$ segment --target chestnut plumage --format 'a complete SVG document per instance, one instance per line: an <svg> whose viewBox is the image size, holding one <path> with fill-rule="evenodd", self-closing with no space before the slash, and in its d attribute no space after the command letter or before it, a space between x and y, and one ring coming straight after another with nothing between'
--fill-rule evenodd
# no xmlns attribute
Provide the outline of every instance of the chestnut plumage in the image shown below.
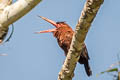
<svg viewBox="0 0 120 80"><path fill-rule="evenodd" d="M65 55L66 56L70 47L71 41L72 41L72 37L74 32L70 26L64 22L55 22L51 20L41 16L38 17L40 17L46 21L50 23L56 27L56 28L48 30L37 32L38 33L43 33L52 32L55 38L56 38L59 45L64 51ZM88 60L89 60L88 52L86 47L85 42L81 53L80 58L78 61L80 64L84 64L85 70L88 76L92 75L92 72L90 68Z"/></svg>

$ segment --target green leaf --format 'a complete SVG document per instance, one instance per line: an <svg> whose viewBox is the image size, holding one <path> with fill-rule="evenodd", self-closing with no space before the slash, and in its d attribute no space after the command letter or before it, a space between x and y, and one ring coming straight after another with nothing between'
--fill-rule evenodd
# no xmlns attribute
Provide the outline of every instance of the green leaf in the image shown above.
<svg viewBox="0 0 120 80"><path fill-rule="evenodd" d="M114 72L114 71L118 72L118 68L112 68L114 69L110 69L105 72Z"/></svg>
<svg viewBox="0 0 120 80"><path fill-rule="evenodd" d="M98 74L96 75L99 76L101 74L103 74L107 72L116 72L114 71L118 72L118 68L114 68L101 72Z"/></svg>

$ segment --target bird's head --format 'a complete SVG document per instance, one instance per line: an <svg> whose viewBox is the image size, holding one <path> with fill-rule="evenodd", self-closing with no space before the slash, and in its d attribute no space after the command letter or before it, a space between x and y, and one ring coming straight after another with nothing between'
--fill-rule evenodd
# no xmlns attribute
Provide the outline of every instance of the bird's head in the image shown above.
<svg viewBox="0 0 120 80"><path fill-rule="evenodd" d="M52 24L55 28L51 29L38 32L35 33L45 33L52 32L54 35L54 37L57 32L60 33L70 30L72 30L72 29L69 25L64 22L56 22L41 16L39 16L39 17L48 22Z"/></svg>

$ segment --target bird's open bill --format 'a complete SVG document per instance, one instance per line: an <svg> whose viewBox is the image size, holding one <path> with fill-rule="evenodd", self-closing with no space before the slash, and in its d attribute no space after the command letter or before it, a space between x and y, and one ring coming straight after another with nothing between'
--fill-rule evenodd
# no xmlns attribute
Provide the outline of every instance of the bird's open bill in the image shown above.
<svg viewBox="0 0 120 80"><path fill-rule="evenodd" d="M51 29L38 32L34 32L37 33L44 33L53 32L57 30L55 29L58 28L59 27L57 23L51 20L41 16L38 16L41 18L46 21L50 23L54 26L57 27L53 29Z"/></svg>

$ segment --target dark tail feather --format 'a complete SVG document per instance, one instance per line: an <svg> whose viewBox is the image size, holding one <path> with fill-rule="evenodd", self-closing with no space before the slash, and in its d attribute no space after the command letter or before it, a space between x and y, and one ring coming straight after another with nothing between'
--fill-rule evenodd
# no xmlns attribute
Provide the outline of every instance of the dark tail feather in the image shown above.
<svg viewBox="0 0 120 80"><path fill-rule="evenodd" d="M92 74L92 72L89 65L88 61L85 62L87 63L84 63L85 70L88 76L91 76Z"/></svg>

